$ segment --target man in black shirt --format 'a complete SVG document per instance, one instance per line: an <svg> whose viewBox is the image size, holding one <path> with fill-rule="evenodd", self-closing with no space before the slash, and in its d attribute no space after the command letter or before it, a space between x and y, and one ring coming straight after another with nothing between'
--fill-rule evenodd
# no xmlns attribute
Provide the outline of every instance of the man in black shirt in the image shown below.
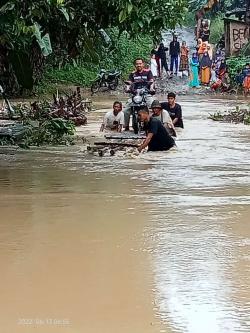
<svg viewBox="0 0 250 333"><path fill-rule="evenodd" d="M177 40L177 37L175 36L174 35L173 40L170 44L170 51L169 51L171 59L170 70L171 74L173 74L174 64L175 66L175 73L177 76L178 68L178 59L180 52L180 44Z"/></svg>
<svg viewBox="0 0 250 333"><path fill-rule="evenodd" d="M165 47L163 43L160 43L157 53L158 56L161 60L161 72L163 72L163 67L168 75L169 68L168 70L168 67L166 53L167 50L168 52L168 48Z"/></svg>
<svg viewBox="0 0 250 333"><path fill-rule="evenodd" d="M138 150L141 151L148 146L148 151L164 151L168 150L174 146L175 146L175 142L173 138L169 135L166 129L162 124L161 121L150 116L147 110L148 109L143 109L139 111L138 115L139 121L143 122L146 132L147 136L143 143L138 147Z"/></svg>
<svg viewBox="0 0 250 333"><path fill-rule="evenodd" d="M182 110L181 106L177 103L176 102L176 97L175 93L171 92L168 95L168 102L165 102L161 103L161 105L163 109L168 111L175 127L185 128L184 127L182 117Z"/></svg>

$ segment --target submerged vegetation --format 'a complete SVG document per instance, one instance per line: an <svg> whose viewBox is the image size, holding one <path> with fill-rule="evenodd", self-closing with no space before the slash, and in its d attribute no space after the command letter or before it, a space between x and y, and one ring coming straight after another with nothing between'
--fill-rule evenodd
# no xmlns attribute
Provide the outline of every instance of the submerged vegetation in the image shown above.
<svg viewBox="0 0 250 333"><path fill-rule="evenodd" d="M3 122L0 126L0 145L6 144L17 145L24 148L31 146L52 145L68 145L74 143L75 126L85 125L87 122L87 118L86 114L91 111L92 105L90 100L81 98L80 88L76 88L78 89L70 95L65 97L57 95L58 96L53 95L53 101L46 101L33 102L29 105L28 103L21 103L12 107L6 98L5 102L6 106L0 110L0 119L6 120L7 122Z"/></svg>
<svg viewBox="0 0 250 333"><path fill-rule="evenodd" d="M210 114L209 119L211 119L215 121L219 121L231 123L237 123L235 124L242 123L248 125L250 125L250 109L242 109L238 106L233 110L231 110L223 112L217 112L213 114Z"/></svg>
<svg viewBox="0 0 250 333"><path fill-rule="evenodd" d="M74 143L73 136L75 132L75 124L71 121L60 119L44 119L40 121L32 121L29 119L20 123L14 124L4 131L0 131L0 145L14 145L18 146L22 148L28 148L31 146L54 145L70 145Z"/></svg>

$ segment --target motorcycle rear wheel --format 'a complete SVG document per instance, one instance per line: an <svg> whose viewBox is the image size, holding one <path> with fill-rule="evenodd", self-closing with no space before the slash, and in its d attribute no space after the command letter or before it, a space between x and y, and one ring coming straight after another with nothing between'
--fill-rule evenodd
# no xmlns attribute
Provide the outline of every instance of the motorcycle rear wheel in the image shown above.
<svg viewBox="0 0 250 333"><path fill-rule="evenodd" d="M109 83L109 86L110 90L116 90L119 83L119 82L118 78L113 79L115 80L111 80L113 81Z"/></svg>

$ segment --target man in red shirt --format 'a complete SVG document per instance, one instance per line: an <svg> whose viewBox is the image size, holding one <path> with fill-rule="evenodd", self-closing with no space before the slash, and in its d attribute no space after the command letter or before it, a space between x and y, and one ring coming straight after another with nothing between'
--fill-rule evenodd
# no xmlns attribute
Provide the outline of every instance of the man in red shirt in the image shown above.
<svg viewBox="0 0 250 333"><path fill-rule="evenodd" d="M129 76L129 80L125 83L127 83L126 92L131 92L137 89L147 88L150 92L154 92L154 80L153 75L150 69L146 69L145 66L144 60L141 58L137 58L134 62L135 67L135 71L133 71ZM132 99L129 99L128 102L125 107L123 113L124 111L125 130L129 130L129 123L131 111L131 107ZM153 99L152 95L148 94L146 97L146 101L148 108L150 108L153 101Z"/></svg>

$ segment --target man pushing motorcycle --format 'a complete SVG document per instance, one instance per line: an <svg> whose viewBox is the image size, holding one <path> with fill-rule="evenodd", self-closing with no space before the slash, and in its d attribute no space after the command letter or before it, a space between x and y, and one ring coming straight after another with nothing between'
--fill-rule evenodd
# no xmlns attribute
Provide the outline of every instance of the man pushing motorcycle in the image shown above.
<svg viewBox="0 0 250 333"><path fill-rule="evenodd" d="M141 89L145 89L146 93L145 94L145 101L149 109L153 101L153 97L151 96L155 93L154 84L154 80L153 75L150 69L146 69L144 60L141 58L137 58L134 62L135 70L129 75L129 79L126 83L126 92L130 93L135 95L137 91ZM132 98L130 98L127 103L123 111L124 113L124 124L125 130L129 131L129 124L131 112L131 108L133 104Z"/></svg>

